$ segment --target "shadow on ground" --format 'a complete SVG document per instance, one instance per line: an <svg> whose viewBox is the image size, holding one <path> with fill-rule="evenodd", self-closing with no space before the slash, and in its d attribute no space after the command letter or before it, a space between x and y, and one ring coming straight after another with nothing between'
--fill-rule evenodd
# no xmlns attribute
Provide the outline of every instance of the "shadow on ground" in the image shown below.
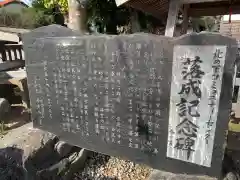
<svg viewBox="0 0 240 180"><path fill-rule="evenodd" d="M15 105L11 107L11 111L8 118L7 119L6 123L5 121L6 130L11 130L22 126L26 124L31 121L30 113L25 109L26 108L20 105Z"/></svg>
<svg viewBox="0 0 240 180"><path fill-rule="evenodd" d="M23 167L23 159L22 161L23 155L23 150L13 147L8 147L0 149L0 179L3 180L25 180L26 178L26 172Z"/></svg>

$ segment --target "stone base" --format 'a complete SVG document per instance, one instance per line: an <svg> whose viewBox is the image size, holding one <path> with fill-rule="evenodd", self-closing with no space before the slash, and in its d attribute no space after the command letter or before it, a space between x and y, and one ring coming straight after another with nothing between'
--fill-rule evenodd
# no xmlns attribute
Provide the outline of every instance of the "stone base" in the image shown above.
<svg viewBox="0 0 240 180"><path fill-rule="evenodd" d="M90 152L84 149L72 146L71 145L59 140L57 137L53 136L52 137L48 135L42 139L42 146L38 149L31 153L25 161L24 165L28 173L29 179L40 180L56 179L61 180L71 180L76 172L80 172L84 168L85 162Z"/></svg>
<svg viewBox="0 0 240 180"><path fill-rule="evenodd" d="M59 140L59 138L52 134L41 130L32 128L32 123L29 123L14 130L9 132L4 138L0 139L0 180L14 179L23 180L72 180L75 173L82 171L85 165L86 158L92 153L87 150L77 147L71 145ZM23 179L26 177L27 175L27 179Z"/></svg>
<svg viewBox="0 0 240 180"><path fill-rule="evenodd" d="M192 176L184 174L175 174L171 173L158 170L154 170L150 176L148 180L217 180L217 178L213 178L205 176Z"/></svg>

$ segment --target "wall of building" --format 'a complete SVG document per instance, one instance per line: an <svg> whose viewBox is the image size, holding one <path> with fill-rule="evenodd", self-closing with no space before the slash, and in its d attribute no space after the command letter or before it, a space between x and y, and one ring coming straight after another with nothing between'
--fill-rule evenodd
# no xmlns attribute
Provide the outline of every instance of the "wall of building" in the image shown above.
<svg viewBox="0 0 240 180"><path fill-rule="evenodd" d="M3 11L7 12L18 13L22 12L23 9L27 8L27 7L20 3L12 3L8 4L5 6L1 8L0 7L0 12Z"/></svg>
<svg viewBox="0 0 240 180"><path fill-rule="evenodd" d="M226 35L236 38L237 41L240 42L240 15L236 14L231 16L231 22L229 22L229 15L227 15L223 16L223 18L220 24L220 33ZM240 118L240 55L240 45L239 43L239 47L238 56L236 62L236 66L234 79L234 83L233 100L233 104L232 108L235 112L236 113L236 117Z"/></svg>
<svg viewBox="0 0 240 180"><path fill-rule="evenodd" d="M227 15L223 16L223 18L220 24L220 33L226 35L231 36L237 39L238 40L240 40L240 15L236 14L237 15L232 15L231 17L231 21L229 24L229 15Z"/></svg>

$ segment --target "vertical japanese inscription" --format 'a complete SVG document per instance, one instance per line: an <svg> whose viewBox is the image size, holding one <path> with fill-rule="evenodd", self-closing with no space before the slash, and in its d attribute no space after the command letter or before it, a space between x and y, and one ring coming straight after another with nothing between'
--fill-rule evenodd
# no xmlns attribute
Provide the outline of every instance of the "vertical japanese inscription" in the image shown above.
<svg viewBox="0 0 240 180"><path fill-rule="evenodd" d="M64 132L75 133L73 134L79 133L83 136L89 136L88 127L88 102L87 85L87 81L83 81L81 88L78 88L77 82L81 82L84 77L79 73L86 71L86 59L84 58L85 54L85 46L82 40L80 40L76 43L71 45L66 43L59 42L55 44L55 64L52 68L53 86L55 90L55 98L56 104L59 108L59 113L61 116L61 127ZM56 41L47 41L47 43L52 43ZM78 47L78 49L75 48Z"/></svg>
<svg viewBox="0 0 240 180"><path fill-rule="evenodd" d="M160 103L161 99L160 84L163 85L162 81L161 73L156 69L162 62L162 58L155 62L154 55L152 50L154 45L151 41L140 41L136 39L135 41L127 42L123 42L123 50L129 56L125 56L126 60L125 66L122 70L121 74L126 77L126 81L127 87L125 91L125 96L122 100L126 102L127 111L126 112L127 122L126 131L128 131L128 147L132 149L140 151L145 154L149 156L156 156L159 151L159 142L158 135L160 134L159 129L159 123L161 120L160 114L162 114L161 104Z"/></svg>
<svg viewBox="0 0 240 180"><path fill-rule="evenodd" d="M213 140L212 138L214 137L212 133L212 129L216 122L217 108L219 102L218 101L217 96L219 92L220 89L219 88L218 82L221 77L220 77L222 69L221 68L221 62L224 57L224 51L223 51L220 49L216 49L213 55L212 70L212 83L210 87L210 95L208 99L209 101L208 105L210 110L209 115L208 121L206 123L207 128L205 136L206 144L210 143L208 142Z"/></svg>
<svg viewBox="0 0 240 180"><path fill-rule="evenodd" d="M187 154L187 159L189 159L191 154L194 150L193 148L195 141L197 137L198 129L199 128L193 121L193 117L200 117L198 110L198 106L201 99L202 92L200 88L202 77L205 73L201 69L201 65L202 61L199 56L195 56L192 60L188 57L182 59L183 68L181 73L183 82L181 85L181 89L179 93L180 97L180 102L176 105L178 108L178 113L181 123L177 125L176 130L177 135L176 142L174 148L181 150L185 150ZM190 101L189 96L193 95Z"/></svg>
<svg viewBox="0 0 240 180"><path fill-rule="evenodd" d="M211 163L215 132L221 87L223 70L226 51L226 46L175 46L174 51L173 70L171 91L170 106L168 142L167 156L173 158L205 166L210 167Z"/></svg>
<svg viewBox="0 0 240 180"><path fill-rule="evenodd" d="M172 43L166 51L162 44L166 42L165 38L161 41L154 41L155 37L150 40L149 36L143 37L140 35L131 37L88 37L68 38L62 37L61 39L55 38L38 39L37 41L42 44L42 49L45 55L44 62L40 64L41 69L38 70L42 73L40 85L43 87L43 93L47 92L52 94L46 96L42 94L43 104L41 99L39 99L38 111L40 112L42 107L46 116L39 115L43 128L77 141L76 143L83 147L108 154L121 154L134 160L147 161L150 159L161 155L160 150L165 144L161 143L162 129L166 129L167 125L163 120L169 117L167 109L169 105L165 102L169 101L171 72L172 58ZM49 110L46 98L51 97L52 103L52 121L48 121ZM29 67L34 70L35 64ZM45 88L46 80L49 85ZM41 87L36 89L41 92Z"/></svg>

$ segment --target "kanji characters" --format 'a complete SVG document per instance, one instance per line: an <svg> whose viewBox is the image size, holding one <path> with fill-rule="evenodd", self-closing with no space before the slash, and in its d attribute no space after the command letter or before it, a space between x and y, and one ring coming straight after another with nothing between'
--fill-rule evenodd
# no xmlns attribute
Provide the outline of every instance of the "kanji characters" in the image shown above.
<svg viewBox="0 0 240 180"><path fill-rule="evenodd" d="M185 69L182 71L183 79L185 80L189 78L190 79L195 79L193 78L201 79L202 77L205 73L202 71L200 65L198 64L203 62L201 61L199 56L196 56L193 61L189 60L189 58L186 58L186 61L182 63L185 65L189 65L192 63L192 66L191 64L190 68L187 66L186 66L182 69Z"/></svg>
<svg viewBox="0 0 240 180"><path fill-rule="evenodd" d="M202 61L199 56L195 56L194 59L189 58L185 58L183 62L182 78L183 82L181 85L179 94L180 96L180 102L175 105L178 107L178 114L180 118L181 122L176 126L177 139L176 140L175 148L179 150L185 150L187 153L187 159L189 159L192 151L194 151L195 139L197 138L198 126L192 122L193 118L201 117L198 111L198 106L200 102L202 96L201 87L201 79L205 73L201 69L201 65Z"/></svg>

